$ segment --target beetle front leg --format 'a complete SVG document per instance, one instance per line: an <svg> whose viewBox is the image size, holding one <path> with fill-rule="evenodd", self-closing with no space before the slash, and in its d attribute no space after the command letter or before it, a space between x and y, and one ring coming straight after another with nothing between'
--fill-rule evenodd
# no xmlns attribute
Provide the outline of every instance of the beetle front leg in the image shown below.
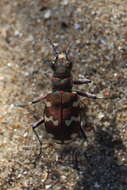
<svg viewBox="0 0 127 190"><path fill-rule="evenodd" d="M87 84L91 82L89 79L82 79L80 80L74 80L73 83L75 85Z"/></svg>
<svg viewBox="0 0 127 190"><path fill-rule="evenodd" d="M33 104L37 103L46 98L46 96L41 96L37 98L32 101L25 104L14 104L14 106L19 107L24 107L29 106Z"/></svg>
<svg viewBox="0 0 127 190"><path fill-rule="evenodd" d="M44 124L44 119L40 119L40 120L33 124L32 127L33 131L37 138L39 142L40 146L40 151L37 159L40 158L42 151L42 143L40 139L38 134L35 129L41 125L43 122Z"/></svg>

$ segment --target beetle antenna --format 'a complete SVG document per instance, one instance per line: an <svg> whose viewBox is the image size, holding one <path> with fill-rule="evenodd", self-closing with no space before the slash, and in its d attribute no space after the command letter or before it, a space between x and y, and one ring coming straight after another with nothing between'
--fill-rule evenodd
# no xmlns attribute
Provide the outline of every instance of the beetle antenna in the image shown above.
<svg viewBox="0 0 127 190"><path fill-rule="evenodd" d="M71 48L73 44L73 42L72 40L69 46L65 52L66 58L69 62L69 56Z"/></svg>
<svg viewBox="0 0 127 190"><path fill-rule="evenodd" d="M55 46L49 38L48 40L51 45L53 49L55 54L56 54L56 58L58 56L59 52Z"/></svg>
<svg viewBox="0 0 127 190"><path fill-rule="evenodd" d="M48 41L51 45L54 51L55 55L55 61L54 59L55 63L57 63L58 57L59 52L50 39L48 37ZM54 71L55 67L55 66L52 62L51 66Z"/></svg>

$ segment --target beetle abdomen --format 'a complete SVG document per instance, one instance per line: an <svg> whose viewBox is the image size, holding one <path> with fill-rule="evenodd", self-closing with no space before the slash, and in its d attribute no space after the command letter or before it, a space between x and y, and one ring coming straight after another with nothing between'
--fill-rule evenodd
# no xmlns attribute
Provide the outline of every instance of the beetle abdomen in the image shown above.
<svg viewBox="0 0 127 190"><path fill-rule="evenodd" d="M77 94L76 93L68 92L64 92L62 93L58 91L59 92L52 93L47 95L46 101L45 104L46 104L44 113L45 127L47 132L52 134L54 137L54 138L62 141L71 139L74 136L78 135L80 130L80 117L79 113L80 111L79 102L79 98Z"/></svg>

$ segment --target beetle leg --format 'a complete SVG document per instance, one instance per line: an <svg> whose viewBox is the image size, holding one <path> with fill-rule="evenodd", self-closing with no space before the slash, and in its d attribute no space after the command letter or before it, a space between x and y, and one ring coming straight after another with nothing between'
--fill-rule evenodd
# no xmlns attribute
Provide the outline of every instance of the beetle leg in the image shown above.
<svg viewBox="0 0 127 190"><path fill-rule="evenodd" d="M87 137L85 133L85 128L86 120L85 122L84 117L83 108L81 108L80 117L80 127L81 137L83 137L85 141L86 139L87 141Z"/></svg>
<svg viewBox="0 0 127 190"><path fill-rule="evenodd" d="M78 161L79 151L78 150L74 150L72 153L72 157L74 162L74 169L79 170L78 165Z"/></svg>
<svg viewBox="0 0 127 190"><path fill-rule="evenodd" d="M38 134L35 129L39 126L40 126L40 124L44 123L44 119L40 119L40 120L33 124L32 127L33 131L37 138L39 142L40 146L40 151L38 157L39 158L40 158L42 151L42 143L40 139Z"/></svg>
<svg viewBox="0 0 127 190"><path fill-rule="evenodd" d="M88 93L89 92L84 92L76 91L78 95L89 98L96 99L104 99L102 97L98 97L94 94Z"/></svg>
<svg viewBox="0 0 127 190"><path fill-rule="evenodd" d="M46 98L46 96L41 96L37 98L32 101L27 103L28 104L14 104L14 106L19 107L24 107L37 103Z"/></svg>
<svg viewBox="0 0 127 190"><path fill-rule="evenodd" d="M34 104L39 102L47 97L47 95L45 96L41 96L35 99L30 103L33 104Z"/></svg>
<svg viewBox="0 0 127 190"><path fill-rule="evenodd" d="M91 82L89 79L82 79L80 80L74 80L73 83L74 85L87 84Z"/></svg>
<svg viewBox="0 0 127 190"><path fill-rule="evenodd" d="M82 134L84 139L86 140L87 138L86 133L85 135L84 124L81 123L80 129L81 133Z"/></svg>

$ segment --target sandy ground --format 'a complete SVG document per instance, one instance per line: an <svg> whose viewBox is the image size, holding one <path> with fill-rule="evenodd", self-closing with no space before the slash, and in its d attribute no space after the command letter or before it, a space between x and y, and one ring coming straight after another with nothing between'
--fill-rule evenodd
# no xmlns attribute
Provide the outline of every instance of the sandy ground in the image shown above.
<svg viewBox="0 0 127 190"><path fill-rule="evenodd" d="M101 0L97 1L93 0L80 1L72 0L65 0L59 1L47 0L24 0L20 1L16 0L2 0L0 3L0 106L0 190L97 190L127 190L127 154L126 150L127 146L127 87L127 0ZM58 156L53 143L49 143L48 139L43 138L43 153L41 159L34 166L33 162L36 158L39 148L38 142L32 131L31 126L36 121L41 118L43 111L43 105L39 104L25 108L14 107L14 104L23 103L30 101L41 94L44 95L51 89L51 70L48 66L47 61L54 59L52 49L48 41L48 37L57 45L59 49L64 50L71 44L70 55L74 62L73 74L75 79L79 77L86 77L92 81L89 85L83 85L74 89L91 92L110 99L104 100L97 100L85 99L84 102L87 108L84 112L84 120L87 114L87 119L86 134L88 139L88 143L84 145L83 150L87 155L87 159L83 154L79 155L78 161L80 167L79 171L74 168L73 160L71 157L72 147L66 153L60 162L57 160ZM44 131L43 125L38 131L41 138Z"/></svg>

